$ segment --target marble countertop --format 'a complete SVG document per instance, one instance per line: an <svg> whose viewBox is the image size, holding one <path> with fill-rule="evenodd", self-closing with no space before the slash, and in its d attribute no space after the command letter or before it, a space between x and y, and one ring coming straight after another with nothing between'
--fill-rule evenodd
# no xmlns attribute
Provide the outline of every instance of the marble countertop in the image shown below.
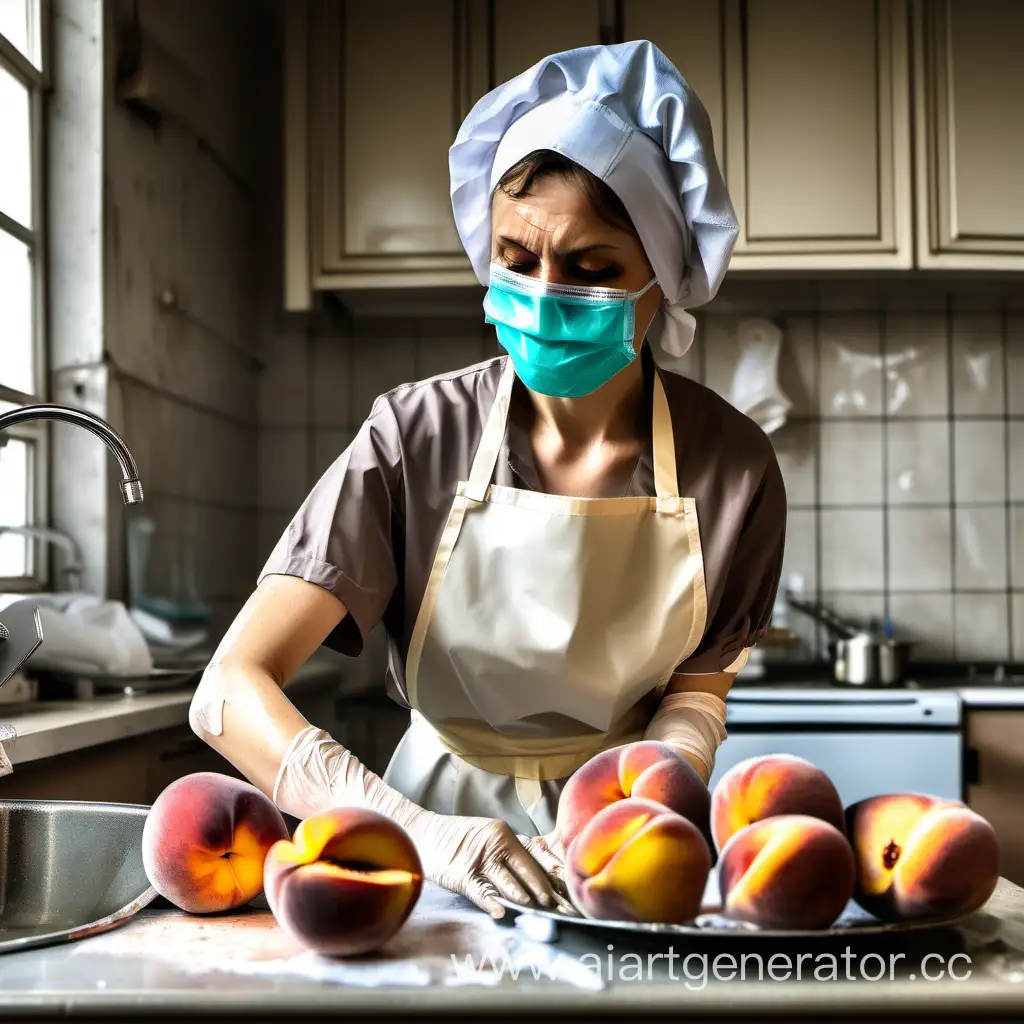
<svg viewBox="0 0 1024 1024"><path fill-rule="evenodd" d="M1024 1015L1024 890L1002 879L987 905L956 927L885 936L818 937L788 940L732 935L692 938L643 936L606 929L561 927L555 936L539 937L510 919L496 923L459 898L429 884L408 922L379 953L350 961L329 960L308 952L276 926L268 911L250 908L239 914L199 917L168 909L144 911L119 929L74 943L0 956L0 1016L9 1021L20 1013L119 1018L156 1012L188 1014L199 1020L250 1019L270 1013L292 1020L329 1014L332 1021L389 1015L532 1020L613 1019L632 1020L655 1016L763 1020L767 1005L776 1019L906 1019L942 1008L944 1018L1020 1020Z"/></svg>
<svg viewBox="0 0 1024 1024"><path fill-rule="evenodd" d="M181 725L188 721L188 712L195 686L158 692L127 695L109 694L81 700L44 701L22 704L0 705L0 722L14 727L15 737L4 741L4 749L14 765ZM334 655L316 654L306 663L289 683L285 690L293 693L332 679L343 679L343 672Z"/></svg>

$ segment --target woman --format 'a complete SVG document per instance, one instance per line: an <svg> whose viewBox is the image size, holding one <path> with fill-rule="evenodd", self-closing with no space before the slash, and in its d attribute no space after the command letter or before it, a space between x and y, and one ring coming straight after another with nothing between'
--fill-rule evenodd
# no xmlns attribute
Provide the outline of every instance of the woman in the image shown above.
<svg viewBox="0 0 1024 1024"><path fill-rule="evenodd" d="M426 875L501 917L495 896L550 905L563 854L553 833L559 790L575 769L606 747L646 738L674 744L708 781L725 729L725 696L748 651L767 627L780 572L785 526L785 493L772 447L760 429L709 390L657 367L651 349L680 356L692 341L694 321L686 308L710 300L723 277L737 233L736 219L714 157L708 116L676 70L650 42L637 42L556 54L478 101L450 150L453 210L461 238L486 292L484 310L508 356L401 388L379 397L356 439L319 481L270 556L256 590L222 642L191 706L191 726L287 812L301 818L339 802L373 807L406 827L422 854ZM353 655L381 619L390 638L389 692L411 710L411 724L382 780L297 712L280 687L322 643Z"/></svg>

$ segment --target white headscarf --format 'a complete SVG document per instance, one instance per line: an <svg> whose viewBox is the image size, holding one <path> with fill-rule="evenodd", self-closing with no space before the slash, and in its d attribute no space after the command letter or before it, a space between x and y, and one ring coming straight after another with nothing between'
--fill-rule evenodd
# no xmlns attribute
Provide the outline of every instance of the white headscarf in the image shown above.
<svg viewBox="0 0 1024 1024"><path fill-rule="evenodd" d="M649 41L635 41L609 46L589 46L552 55L482 97L467 116L449 152L452 203L457 230L480 283L488 285L491 256L491 195L501 177L524 157L537 150L552 150L565 156L600 178L617 194L630 215L665 297L647 335L668 356L682 356L693 342L694 320L688 309L709 301L716 293L727 268L738 233L737 219L715 156L709 117L700 101L670 61Z"/></svg>

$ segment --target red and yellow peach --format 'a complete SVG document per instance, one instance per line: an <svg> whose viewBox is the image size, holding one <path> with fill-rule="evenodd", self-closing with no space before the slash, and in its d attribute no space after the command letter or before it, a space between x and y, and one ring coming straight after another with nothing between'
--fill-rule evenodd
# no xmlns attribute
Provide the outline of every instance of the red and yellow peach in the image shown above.
<svg viewBox="0 0 1024 1024"><path fill-rule="evenodd" d="M752 824L777 815L805 815L823 820L843 833L845 827L843 805L835 786L825 773L807 760L793 755L777 754L750 758L735 765L725 773L715 787L711 800L711 831L715 844L720 852L735 833Z"/></svg>
<svg viewBox="0 0 1024 1024"><path fill-rule="evenodd" d="M709 820L711 799L706 785L690 762L673 748L659 741L639 741L610 748L594 756L568 779L560 796L556 821L555 836L565 850L598 813L624 799L636 798L656 801L687 819L710 841Z"/></svg>
<svg viewBox="0 0 1024 1024"><path fill-rule="evenodd" d="M423 869L416 848L406 832L393 821L375 812L357 808L340 807L317 813L300 823L291 841L283 840L273 846L266 861L266 888L269 905L278 923L307 947L328 956L354 956L378 949L396 933L412 911L421 893Z"/></svg>
<svg viewBox="0 0 1024 1024"><path fill-rule="evenodd" d="M287 837L288 830L280 811L266 795L249 783L214 772L200 772L175 780L159 795L150 810L143 829L142 846L144 868L153 887L178 908L193 913L209 913L234 909L254 899L263 889L264 861L273 844Z"/></svg>
<svg viewBox="0 0 1024 1024"><path fill-rule="evenodd" d="M711 864L711 851L705 838L693 823L654 800L633 797L617 800L596 813L569 846L566 864L566 882L576 907L587 916L598 919L643 922L684 923L698 914Z"/></svg>
<svg viewBox="0 0 1024 1024"><path fill-rule="evenodd" d="M847 809L847 833L856 855L857 875L855 898L862 907L882 920L894 921L961 916L977 909L991 896L999 876L999 849L994 829L985 819L959 802L913 793L880 795L857 802Z"/></svg>
<svg viewBox="0 0 1024 1024"><path fill-rule="evenodd" d="M792 814L769 817L749 825L734 833L722 849L718 865L719 886L725 915L770 929L791 930L823 929L830 926L844 909L854 892L855 868L853 852L845 836L832 825L816 817Z"/></svg>

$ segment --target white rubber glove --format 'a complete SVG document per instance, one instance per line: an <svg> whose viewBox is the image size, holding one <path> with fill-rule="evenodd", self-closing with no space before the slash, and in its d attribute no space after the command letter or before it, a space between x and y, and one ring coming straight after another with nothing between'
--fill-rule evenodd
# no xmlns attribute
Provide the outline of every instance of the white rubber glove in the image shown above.
<svg viewBox="0 0 1024 1024"><path fill-rule="evenodd" d="M326 732L311 725L295 735L281 763L273 791L274 802L285 812L301 819L328 808L343 805L364 807L385 815L407 831L416 846L423 864L425 877L450 890L462 894L492 916L500 918L506 911L494 898L499 895L513 902L551 907L557 902L548 877L505 822L488 818L438 814L421 808L386 784Z"/></svg>

